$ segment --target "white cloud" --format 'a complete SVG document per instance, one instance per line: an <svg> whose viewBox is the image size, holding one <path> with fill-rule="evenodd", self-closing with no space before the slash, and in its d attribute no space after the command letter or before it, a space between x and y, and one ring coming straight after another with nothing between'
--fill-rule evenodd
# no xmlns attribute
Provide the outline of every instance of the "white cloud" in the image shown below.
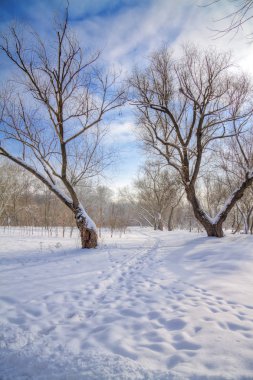
<svg viewBox="0 0 253 380"><path fill-rule="evenodd" d="M134 124L135 123L130 121L118 122L115 121L110 125L107 137L107 142L110 143L114 143L114 142L118 144L123 143L127 143L131 142L136 141L135 130L136 129Z"/></svg>

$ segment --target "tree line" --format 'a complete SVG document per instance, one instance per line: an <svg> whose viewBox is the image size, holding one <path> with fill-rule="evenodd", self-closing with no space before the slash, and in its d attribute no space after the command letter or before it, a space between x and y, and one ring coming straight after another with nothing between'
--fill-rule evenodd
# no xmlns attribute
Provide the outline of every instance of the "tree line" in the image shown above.
<svg viewBox="0 0 253 380"><path fill-rule="evenodd" d="M191 206L187 200L181 184L177 177L173 177L158 162L147 162L140 170L139 174L133 182L131 188L121 188L116 193L108 186L89 183L82 184L78 191L82 202L89 205L87 211L96 224L99 238L103 237L103 230L109 232L112 238L115 232L124 234L127 228L132 226L151 227L157 230L163 230L172 231L176 229L181 229L190 231L201 231L202 227L195 218ZM66 208L62 208L61 201L43 184L24 170L20 170L16 165L4 161L0 166L0 226L17 227L43 227L49 236L55 228L61 227L63 238L69 227L71 236L76 225L71 211ZM225 225L232 233L241 232L253 234L253 189L251 186L232 211ZM224 202L226 191L221 177L215 184L207 173L203 183L201 199L210 214L215 213Z"/></svg>

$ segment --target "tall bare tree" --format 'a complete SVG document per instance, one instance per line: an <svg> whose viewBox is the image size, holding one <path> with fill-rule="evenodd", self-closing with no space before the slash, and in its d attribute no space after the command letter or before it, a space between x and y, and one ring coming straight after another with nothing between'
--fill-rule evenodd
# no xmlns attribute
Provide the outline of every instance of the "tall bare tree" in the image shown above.
<svg viewBox="0 0 253 380"><path fill-rule="evenodd" d="M134 92L133 98L138 110L138 120L141 137L147 147L160 156L179 174L188 199L192 206L196 218L203 226L209 236L223 237L222 224L226 219L229 212L238 200L242 197L244 192L253 182L253 167L250 160L245 161L244 168L240 183L228 197L223 206L215 217L211 217L204 211L196 191L203 166L213 159L211 147L216 142L236 137L236 143L240 145L244 130L251 127L252 107L252 85L246 76L235 72L232 67L230 53L220 53L212 49L201 51L192 45L184 47L182 58L174 59L166 47L152 55L149 66L143 70L136 69L130 81Z"/></svg>
<svg viewBox="0 0 253 380"><path fill-rule="evenodd" d="M87 214L79 199L76 189L77 183L83 179L97 159L95 153L101 137L100 126L106 114L124 103L124 91L116 88L117 75L106 73L99 69L97 64L99 53L91 55L83 52L73 33L69 30L68 13L67 8L63 22L59 22L53 30L54 40L46 44L35 31L26 39L17 27L11 27L8 33L3 36L0 47L3 53L16 68L19 76L14 78L16 89L14 96L5 91L1 92L1 123L0 127L1 139L0 154L24 168L34 175L48 187L74 214L77 226L80 232L82 247L86 248L97 247L97 233L95 224Z"/></svg>

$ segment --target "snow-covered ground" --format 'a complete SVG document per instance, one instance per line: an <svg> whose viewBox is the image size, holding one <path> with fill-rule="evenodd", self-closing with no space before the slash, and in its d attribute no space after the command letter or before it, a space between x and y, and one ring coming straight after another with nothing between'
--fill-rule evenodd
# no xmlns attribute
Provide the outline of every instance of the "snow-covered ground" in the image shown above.
<svg viewBox="0 0 253 380"><path fill-rule="evenodd" d="M230 235L222 239L207 238L203 235L179 231L173 232L160 232L149 229L131 228L126 235L113 237L104 236L98 249L85 251L78 249L77 238L26 236L0 231L0 376L1 380L28 379L64 379L68 380L141 379L253 379L253 236Z"/></svg>

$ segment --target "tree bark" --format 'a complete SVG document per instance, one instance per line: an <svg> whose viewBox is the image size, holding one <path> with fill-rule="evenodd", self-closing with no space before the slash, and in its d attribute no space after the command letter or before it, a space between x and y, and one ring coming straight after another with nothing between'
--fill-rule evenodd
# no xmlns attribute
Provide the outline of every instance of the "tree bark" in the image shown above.
<svg viewBox="0 0 253 380"><path fill-rule="evenodd" d="M163 222L162 218L161 213L158 213L157 216L157 229L161 231L163 231Z"/></svg>
<svg viewBox="0 0 253 380"><path fill-rule="evenodd" d="M222 227L222 223L219 223L219 222L215 224L208 224L205 226L204 227L206 231L208 236L211 237L216 237L220 238L224 236L223 230Z"/></svg>
<svg viewBox="0 0 253 380"><path fill-rule="evenodd" d="M94 223L89 217L86 213L82 206L82 205L79 204L74 210L75 218L77 227L78 227L80 234L82 248L94 248L97 246L98 242L98 236L96 227Z"/></svg>
<svg viewBox="0 0 253 380"><path fill-rule="evenodd" d="M79 221L76 223L80 233L81 241L82 248L94 248L97 246L98 242L98 237L96 231L87 227L85 221L83 220L84 221Z"/></svg>
<svg viewBox="0 0 253 380"><path fill-rule="evenodd" d="M158 230L163 231L163 223L161 219L158 221Z"/></svg>

